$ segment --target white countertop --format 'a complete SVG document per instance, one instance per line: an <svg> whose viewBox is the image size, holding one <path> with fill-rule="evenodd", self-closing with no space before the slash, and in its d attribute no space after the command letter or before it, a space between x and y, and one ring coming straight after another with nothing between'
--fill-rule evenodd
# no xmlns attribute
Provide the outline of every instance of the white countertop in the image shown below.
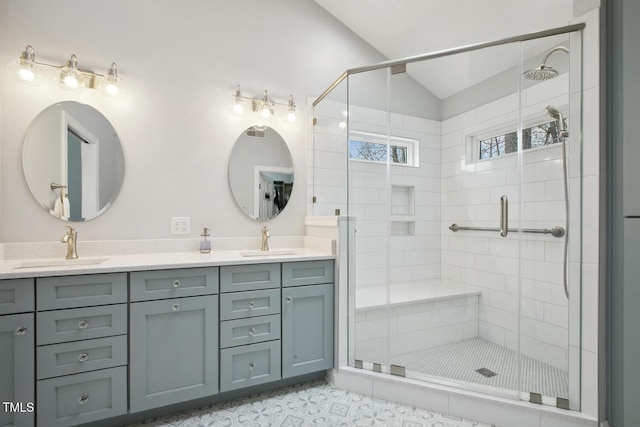
<svg viewBox="0 0 640 427"><path fill-rule="evenodd" d="M262 253L258 250L233 250L213 251L208 254L203 254L195 252L153 253L109 256L81 257L76 260L69 260L54 258L40 258L5 260L0 261L0 279L7 279L105 273L168 269L263 263L335 259L335 255L307 248L280 248Z"/></svg>

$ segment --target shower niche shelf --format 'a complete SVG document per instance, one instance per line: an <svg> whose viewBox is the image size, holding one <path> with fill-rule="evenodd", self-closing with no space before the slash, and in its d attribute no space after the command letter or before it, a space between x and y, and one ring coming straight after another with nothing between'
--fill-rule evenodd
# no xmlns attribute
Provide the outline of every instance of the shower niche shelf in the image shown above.
<svg viewBox="0 0 640 427"><path fill-rule="evenodd" d="M391 226L390 228L391 236L415 236L415 186L392 185L391 198Z"/></svg>

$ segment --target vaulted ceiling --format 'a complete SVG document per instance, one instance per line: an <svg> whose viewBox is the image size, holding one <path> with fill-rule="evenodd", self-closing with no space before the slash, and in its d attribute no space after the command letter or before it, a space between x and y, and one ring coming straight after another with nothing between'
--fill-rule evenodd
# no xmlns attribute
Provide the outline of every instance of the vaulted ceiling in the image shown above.
<svg viewBox="0 0 640 427"><path fill-rule="evenodd" d="M397 59L516 36L568 25L573 18L574 11L573 0L391 0L314 0L322 7L389 59ZM475 52L448 58L437 64L422 64L409 67L408 72L411 76L439 98L443 99L500 72L513 65L512 54L503 47L479 54ZM530 43L522 56L540 54L550 47L549 43Z"/></svg>

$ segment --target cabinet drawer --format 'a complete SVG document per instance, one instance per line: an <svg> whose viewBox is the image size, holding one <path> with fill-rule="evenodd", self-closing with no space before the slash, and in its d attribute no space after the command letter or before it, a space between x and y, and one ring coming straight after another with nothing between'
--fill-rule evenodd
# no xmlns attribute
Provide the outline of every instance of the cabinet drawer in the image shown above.
<svg viewBox="0 0 640 427"><path fill-rule="evenodd" d="M37 323L36 344L41 345L118 335L127 334L127 305L122 303L117 305L42 312L36 314Z"/></svg>
<svg viewBox="0 0 640 427"><path fill-rule="evenodd" d="M101 274L40 278L36 279L37 295L37 310L48 310L111 304L127 302L127 280L126 273L113 273L111 274Z"/></svg>
<svg viewBox="0 0 640 427"><path fill-rule="evenodd" d="M280 357L280 342L279 340L238 347L222 349L221 354L221 391L227 391L250 386L269 382L279 380L281 376Z"/></svg>
<svg viewBox="0 0 640 427"><path fill-rule="evenodd" d="M269 289L265 290L252 291L223 294L220 297L220 320L226 320L257 316L276 314L280 313L280 289Z"/></svg>
<svg viewBox="0 0 640 427"><path fill-rule="evenodd" d="M218 267L178 269L138 272L134 272L130 273L130 289L131 301L140 301L212 294L218 294Z"/></svg>
<svg viewBox="0 0 640 427"><path fill-rule="evenodd" d="M26 312L34 310L34 279L8 279L6 280L0 280L0 315L12 313Z"/></svg>
<svg viewBox="0 0 640 427"><path fill-rule="evenodd" d="M280 287L281 276L279 263L273 263L269 264L222 266L220 272L221 288L221 292L249 291L250 290L276 288Z"/></svg>
<svg viewBox="0 0 640 427"><path fill-rule="evenodd" d="M37 421L39 426L70 426L89 422L120 415L127 413L127 372L126 367L113 368L38 381L37 386Z"/></svg>
<svg viewBox="0 0 640 427"><path fill-rule="evenodd" d="M321 260L319 261L306 261L287 263L283 263L282 268L282 287L330 283L334 283L334 264L333 260Z"/></svg>
<svg viewBox="0 0 640 427"><path fill-rule="evenodd" d="M269 316L263 316L245 319L240 319L221 322L220 327L221 348L233 347L236 346L280 339L280 334L281 324L279 315L271 315Z"/></svg>
<svg viewBox="0 0 640 427"><path fill-rule="evenodd" d="M37 356L38 379L42 379L114 367L127 364L127 339L126 335L88 340L37 347Z"/></svg>

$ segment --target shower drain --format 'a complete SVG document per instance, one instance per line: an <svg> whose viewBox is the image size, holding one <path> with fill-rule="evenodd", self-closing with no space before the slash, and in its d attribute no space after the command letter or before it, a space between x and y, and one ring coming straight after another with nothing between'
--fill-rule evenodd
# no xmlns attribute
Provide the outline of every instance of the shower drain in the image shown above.
<svg viewBox="0 0 640 427"><path fill-rule="evenodd" d="M488 378L489 378L494 376L498 374L494 372L487 368L483 368L485 367L475 370L475 371Z"/></svg>

